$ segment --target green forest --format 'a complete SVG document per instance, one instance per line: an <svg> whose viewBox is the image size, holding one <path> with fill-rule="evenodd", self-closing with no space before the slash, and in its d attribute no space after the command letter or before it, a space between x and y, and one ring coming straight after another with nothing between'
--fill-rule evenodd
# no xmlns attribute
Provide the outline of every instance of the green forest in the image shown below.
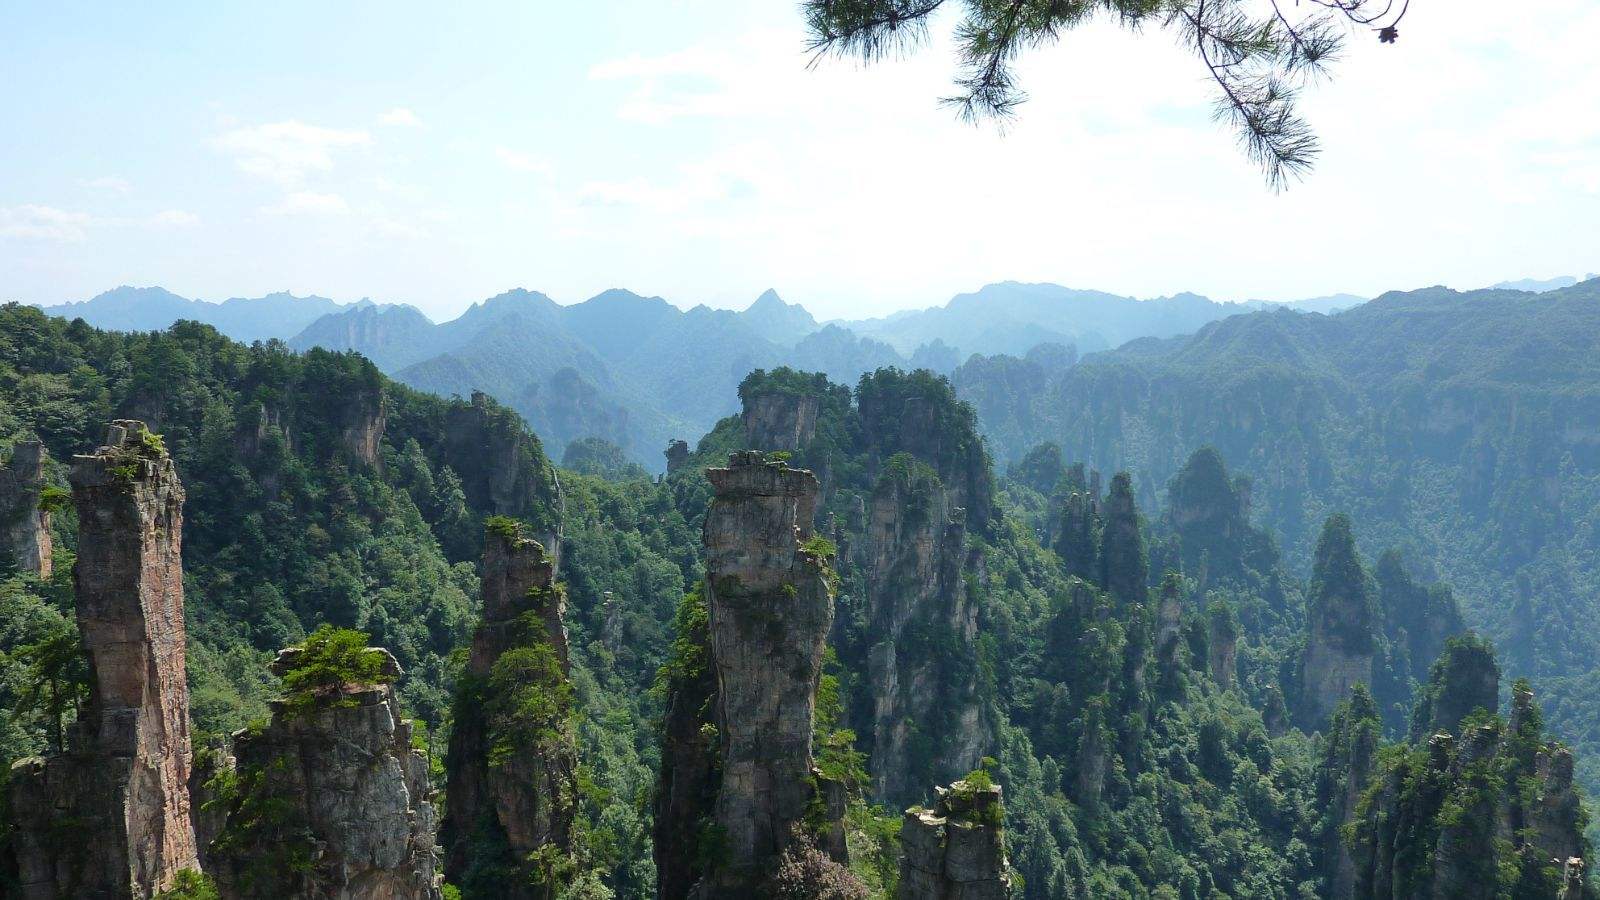
<svg viewBox="0 0 1600 900"><path fill-rule="evenodd" d="M483 717L506 753L533 744L572 762L573 796L553 799L571 828L527 859L498 857L493 829L472 832L468 854L505 863L443 886L445 897L649 898L719 870L718 836L708 814L662 805L667 776L699 764L719 778L708 600L704 522L717 493L705 473L739 450L761 450L773 472L811 471L820 492L800 555L824 567L832 610L810 744L821 778L845 791L836 859L786 854L770 874L773 897L897 897L903 811L936 803L934 787L955 784L954 805L998 785L1004 810L965 823L999 835L1012 897L1588 897L1589 821L1576 786L1600 755L1589 622L1594 614L1600 461L1584 434L1553 444L1597 397L1555 347L1501 339L1502 354L1405 356L1403 329L1428 328L1429 294L1373 303L1374 331L1395 335L1392 351L1347 326L1375 364L1356 370L1312 358L1304 331L1335 320L1267 312L1210 325L1193 339L1140 343L1069 369L1009 422L961 399L964 378L885 367L848 386L793 369L754 370L738 386L743 413L724 419L662 477L652 477L603 440L574 442L555 459L517 415L483 394L445 399L396 384L359 355L234 342L195 322L152 333L108 333L16 305L0 306L0 449L36 438L47 448L54 573L44 580L9 566L0 578L0 764L61 751L90 684L75 626L72 569L78 534L65 471L113 419L139 418L158 434L187 492L182 529L190 707L196 756L263 729L280 697L316 706L314 687L386 681L356 649L383 646L400 666L394 684L444 804L455 723ZM564 647L519 633L523 654L483 679L468 676L470 648L486 626L487 544L539 541L556 578L533 611L563 609ZM281 680L270 665L286 647L305 648ZM1542 315L1579 315L1559 296ZM1415 451L1406 467L1393 462L1396 441ZM1455 417L1428 431L1430 408Z"/></svg>

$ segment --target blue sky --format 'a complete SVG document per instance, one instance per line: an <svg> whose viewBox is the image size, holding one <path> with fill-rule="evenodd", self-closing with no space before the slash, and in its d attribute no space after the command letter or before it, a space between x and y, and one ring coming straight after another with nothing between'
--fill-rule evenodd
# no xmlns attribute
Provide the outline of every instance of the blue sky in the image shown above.
<svg viewBox="0 0 1600 900"><path fill-rule="evenodd" d="M129 282L215 300L279 290L413 303L439 319L491 294L520 285L570 303L616 285L688 305L743 307L767 286L829 318L931 305L995 279L1043 280L1146 296L1193 290L1223 299L1294 297L1600 271L1600 74L1589 61L1600 42L1600 3L1544 0L1510 17L1492 0L1416 0L1396 47L1356 40L1332 83L1312 88L1303 107L1324 139L1324 158L1307 181L1275 196L1208 114L1212 94L1194 62L1159 30L1137 38L1098 24L1025 56L1019 72L1032 98L1006 133L963 125L937 105L954 71L941 19L933 47L868 69L838 60L807 70L799 11L790 0L562 3L0 3L0 299L59 303Z"/></svg>

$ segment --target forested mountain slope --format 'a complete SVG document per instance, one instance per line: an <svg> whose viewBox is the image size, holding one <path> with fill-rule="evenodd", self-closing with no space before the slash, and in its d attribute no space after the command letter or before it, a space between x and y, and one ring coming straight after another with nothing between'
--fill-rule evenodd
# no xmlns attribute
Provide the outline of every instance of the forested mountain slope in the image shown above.
<svg viewBox="0 0 1600 900"><path fill-rule="evenodd" d="M1012 392L997 391L973 364L953 375L1003 459L1018 459L1039 442L1056 442L1065 456L1135 473L1141 498L1150 501L1196 446L1214 445L1231 468L1249 475L1260 520L1280 536L1292 567L1306 572L1318 527L1329 511L1348 511L1369 551L1395 545L1457 587L1471 625L1487 632L1501 649L1509 674L1538 676L1557 732L1586 746L1597 740L1600 706L1592 700L1600 649L1592 629L1572 627L1600 616L1600 316L1600 280L1541 294L1502 290L1459 293L1441 288L1387 295L1333 317L1269 311L1215 322L1189 337L1134 342Z"/></svg>
<svg viewBox="0 0 1600 900"><path fill-rule="evenodd" d="M30 493L17 522L50 532L57 565L48 578L17 571L0 581L0 681L6 758L59 748L82 684L70 574L77 519L59 500L63 460L99 442L98 422L138 415L163 436L145 442L183 478L191 714L207 760L231 732L247 751L241 777L268 770L291 725L265 703L290 685L267 673L273 652L326 624L358 628L394 653L402 670L396 700L429 726L434 782L473 810L474 748L490 767L499 831L454 818L463 864L447 868L466 897L569 896L647 898L690 885L843 890L827 896L893 896L904 866L924 885L925 845L901 858L901 833L920 841L940 816L899 811L952 784L939 810L963 810L1010 871L985 874L1025 898L1128 896L1372 896L1400 859L1408 882L1576 899L1562 855L1589 855L1566 750L1546 743L1532 699L1519 689L1509 725L1477 644L1461 645L1454 596L1395 555L1372 565L1362 518L1327 517L1309 581L1297 578L1250 509L1258 491L1216 452L1189 452L1155 501L1143 501L1129 475L1103 476L1046 447L1000 477L970 407L936 374L882 369L848 387L786 368L743 376L730 415L658 480L639 477L596 446L581 456L591 474L556 470L515 414L483 396L445 401L395 384L357 355L240 345L193 323L155 334L114 335L10 305L0 310L0 447L39 437L50 456L39 484L26 471L30 451L14 452L5 471ZM788 849L740 843L754 870L728 871L728 810L765 809L769 795L720 771L765 766L768 741L790 761L815 761L816 775L773 788L799 832ZM270 842L224 839L226 890ZM1459 825L1467 801L1507 822L1507 841ZM770 687L804 719L744 720ZM1388 799L1371 786L1423 772L1433 793ZM1431 756L1405 713L1431 731L1471 738ZM475 671L480 635L515 638ZM247 783L226 794L234 818L255 809ZM783 655L800 632L811 642L804 667ZM544 638L501 627L527 628L517 603L528 603ZM707 680L707 665L740 667L748 677ZM302 743L293 766L334 759ZM1402 816L1427 827L1397 836L1385 825ZM991 782L1004 801L970 810ZM1490 877L1453 865L1487 859Z"/></svg>

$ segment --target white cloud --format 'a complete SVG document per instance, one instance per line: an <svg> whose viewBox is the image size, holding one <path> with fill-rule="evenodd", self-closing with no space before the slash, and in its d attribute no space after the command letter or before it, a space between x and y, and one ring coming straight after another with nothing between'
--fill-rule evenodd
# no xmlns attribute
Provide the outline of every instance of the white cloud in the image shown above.
<svg viewBox="0 0 1600 900"><path fill-rule="evenodd" d="M550 164L545 160L539 157L503 146L496 146L494 150L495 155L503 165L512 171L531 174L549 175L553 172Z"/></svg>
<svg viewBox="0 0 1600 900"><path fill-rule="evenodd" d="M291 120L280 122L232 129L215 138L213 143L219 149L232 154L239 170L291 188L301 186L309 173L330 171L334 164L333 151L368 145L371 138L366 131L325 128Z"/></svg>
<svg viewBox="0 0 1600 900"><path fill-rule="evenodd" d="M396 107L381 115L378 120L380 124L391 126L410 127L417 127L421 125L421 121L412 110L402 107Z"/></svg>
<svg viewBox="0 0 1600 900"><path fill-rule="evenodd" d="M175 209L168 209L157 213L149 217L147 221L149 225L161 227L189 227L199 224L200 220L199 216L191 212Z"/></svg>
<svg viewBox="0 0 1600 900"><path fill-rule="evenodd" d="M80 242L86 239L86 228L95 222L89 214L68 211L42 205L22 205L14 207L0 207L0 237L18 238L72 242Z"/></svg>
<svg viewBox="0 0 1600 900"><path fill-rule="evenodd" d="M287 195L279 202L264 208L264 212L275 215L346 215L352 210L343 197L337 194L308 191L296 191Z"/></svg>
<svg viewBox="0 0 1600 900"><path fill-rule="evenodd" d="M82 186L93 192L105 194L120 195L128 193L133 187L127 179L115 176L103 176L81 180Z"/></svg>

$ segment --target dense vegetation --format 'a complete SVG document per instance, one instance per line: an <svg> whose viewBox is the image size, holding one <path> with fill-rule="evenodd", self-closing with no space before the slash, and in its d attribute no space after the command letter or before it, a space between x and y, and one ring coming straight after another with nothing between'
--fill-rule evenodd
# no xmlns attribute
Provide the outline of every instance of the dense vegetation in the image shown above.
<svg viewBox="0 0 1600 900"><path fill-rule="evenodd" d="M935 616L913 620L899 639L905 657L931 661L936 702L910 729L905 771L921 795L969 772L945 756L946 740L977 734L993 762L985 771L1005 789L1006 837L1022 896L1308 896L1326 892L1343 828L1321 796L1338 784L1352 715L1367 723L1374 742L1405 739L1413 714L1433 723L1469 657L1429 669L1446 636L1460 629L1453 595L1403 553L1384 554L1372 568L1355 541L1370 538L1361 514L1323 526L1324 564L1305 583L1280 559L1277 540L1251 519L1262 481L1230 474L1227 449L1187 454L1159 495L1146 476L1103 478L1059 449L1035 447L996 478L974 412L942 377L887 368L863 377L854 390L794 370L757 371L739 386L742 400L774 394L816 400L815 432L787 460L816 471L824 486L815 556L837 559L838 599L815 736L821 767L853 788L848 826L854 880L880 894L893 888L896 817L865 770L874 752L872 653L884 635L868 593L911 588L867 564L865 510L889 502L908 530L938 513L958 522L959 576L950 597L974 616L971 637ZM57 486L70 453L93 444L98 423L120 415L144 418L163 434L188 491L185 530L190 676L197 732L207 742L263 716L266 698L296 689L266 674L274 650L309 640L315 649L301 689L365 665L354 640L328 628L359 628L401 661L400 695L442 755L464 645L476 620L476 561L485 519L502 515L550 541L559 530L572 666L569 685L529 692L553 674L537 647L511 659L484 703L505 742L543 739L539 729L573 728L581 767L579 871L565 875L571 896L654 897L650 794L662 752L658 722L673 686L704 675L696 666L701 524L711 493L702 470L747 443L740 418L723 419L675 474L651 481L597 441L573 446L559 475L515 415L482 396L444 401L393 384L359 356L231 343L206 326L183 323L164 333L113 335L12 306L0 308L0 447L34 434L50 447ZM8 706L0 762L56 746L83 683L71 612L72 511L58 510L56 576L45 582L10 573L0 584L0 697ZM1372 612L1365 631L1382 663L1366 708L1342 712L1323 737L1293 726L1297 673L1318 597L1361 591ZM786 862L801 879L817 861L802 854ZM1525 714L1515 727L1543 740Z"/></svg>
<svg viewBox="0 0 1600 900"><path fill-rule="evenodd" d="M1046 440L1103 471L1130 470L1147 508L1196 447L1211 444L1230 468L1250 476L1252 506L1259 521L1279 538L1292 572L1307 575L1322 522L1332 512L1348 513L1369 556L1397 547L1418 584L1452 583L1469 625L1493 639L1510 678L1527 675L1540 686L1552 730L1579 748L1584 782L1600 789L1598 635L1583 624L1600 615L1600 280L1542 294L1497 290L1458 293L1442 288L1390 294L1333 317L1266 311L1214 322L1185 338L1140 340L1040 379L995 382L993 361L970 365L952 376L963 397L970 398L999 459L1013 464ZM1398 569L1379 563L1379 582Z"/></svg>

